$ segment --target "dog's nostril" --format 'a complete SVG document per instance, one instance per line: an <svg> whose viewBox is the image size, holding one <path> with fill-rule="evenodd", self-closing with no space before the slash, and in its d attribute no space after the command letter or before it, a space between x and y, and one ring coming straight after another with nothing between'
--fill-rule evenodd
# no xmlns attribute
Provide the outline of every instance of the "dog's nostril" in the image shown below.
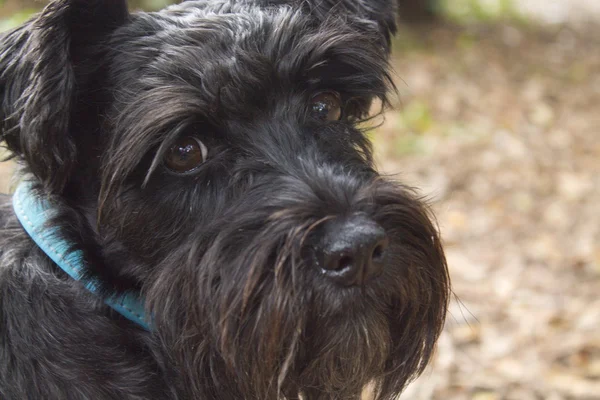
<svg viewBox="0 0 600 400"><path fill-rule="evenodd" d="M335 270L340 271L352 267L353 261L352 257L348 256L342 256L344 257L340 258L338 262Z"/></svg>
<svg viewBox="0 0 600 400"><path fill-rule="evenodd" d="M378 261L382 259L383 257L383 251L384 253L383 245L378 245L374 250L372 254L372 260L374 261Z"/></svg>
<svg viewBox="0 0 600 400"><path fill-rule="evenodd" d="M357 214L347 218L333 220L326 225L321 247L323 263L323 273L334 281L343 285L361 285L382 272L388 240L384 229L374 221L362 214Z"/></svg>

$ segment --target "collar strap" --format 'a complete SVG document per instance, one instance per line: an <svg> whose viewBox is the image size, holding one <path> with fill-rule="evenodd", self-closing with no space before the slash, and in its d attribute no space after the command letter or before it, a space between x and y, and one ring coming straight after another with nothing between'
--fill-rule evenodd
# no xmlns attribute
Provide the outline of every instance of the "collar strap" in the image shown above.
<svg viewBox="0 0 600 400"><path fill-rule="evenodd" d="M70 250L74 247L58 235L56 227L48 226L47 222L53 213L51 204L46 200L32 193L31 182L24 181L19 184L13 196L13 207L18 218L24 229L38 246L64 271L72 278L78 281L82 280L84 265L83 253L80 249ZM151 330L145 320L144 305L140 298L132 293L122 295L115 295L104 298L106 304L128 319L138 324L147 330ZM97 279L90 279L82 283L89 291L100 296Z"/></svg>

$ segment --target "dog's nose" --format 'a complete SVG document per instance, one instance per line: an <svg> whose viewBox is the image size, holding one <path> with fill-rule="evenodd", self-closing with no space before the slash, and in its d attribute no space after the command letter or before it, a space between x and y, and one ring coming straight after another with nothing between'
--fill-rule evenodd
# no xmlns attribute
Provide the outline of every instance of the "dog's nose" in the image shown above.
<svg viewBox="0 0 600 400"><path fill-rule="evenodd" d="M344 286L362 285L382 273L386 249L389 242L384 229L373 220L362 214L355 214L349 217L337 219L328 222L325 226L321 249L321 267L324 274L333 281Z"/></svg>

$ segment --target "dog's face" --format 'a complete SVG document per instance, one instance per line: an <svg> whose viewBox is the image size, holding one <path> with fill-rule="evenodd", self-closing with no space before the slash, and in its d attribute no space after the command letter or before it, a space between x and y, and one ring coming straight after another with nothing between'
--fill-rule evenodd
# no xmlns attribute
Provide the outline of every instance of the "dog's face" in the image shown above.
<svg viewBox="0 0 600 400"><path fill-rule="evenodd" d="M444 321L449 285L442 248L428 212L410 191L379 176L373 167L369 143L358 125L368 117L373 99L384 100L390 81L387 71L390 35L395 31L393 0L217 0L189 1L155 14L128 14L124 2L63 0L53 2L35 21L4 36L0 51L0 128L9 147L41 183L41 189L63 208L64 234L79 238L92 276L100 277L108 290L142 290L153 318L153 327L190 398L296 398L300 392L307 398L357 398L365 385L373 382L379 398L392 398L425 367Z"/></svg>

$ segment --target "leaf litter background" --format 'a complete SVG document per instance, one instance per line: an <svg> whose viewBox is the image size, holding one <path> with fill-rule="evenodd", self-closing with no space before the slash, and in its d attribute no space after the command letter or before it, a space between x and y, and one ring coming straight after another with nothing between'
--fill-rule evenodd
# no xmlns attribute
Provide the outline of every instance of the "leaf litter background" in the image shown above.
<svg viewBox="0 0 600 400"><path fill-rule="evenodd" d="M393 110L386 112L385 123L372 134L380 169L417 188L431 200L444 239L455 295L434 361L425 374L407 389L401 400L503 400L600 400L600 132L600 1L569 0L512 2L505 0L444 0L447 22L402 29L394 45L394 65L400 94ZM17 12L30 4L7 0L0 15L0 30L20 22L27 13ZM12 164L0 164L0 185L8 192Z"/></svg>

